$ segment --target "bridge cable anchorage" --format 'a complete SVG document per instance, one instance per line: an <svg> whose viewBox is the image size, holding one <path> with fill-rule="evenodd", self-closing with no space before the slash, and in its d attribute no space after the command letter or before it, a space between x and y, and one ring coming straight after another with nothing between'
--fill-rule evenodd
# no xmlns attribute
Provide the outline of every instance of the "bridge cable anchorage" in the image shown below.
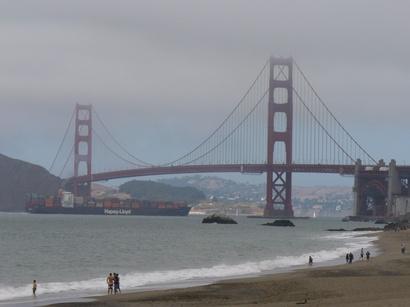
<svg viewBox="0 0 410 307"><path fill-rule="evenodd" d="M198 157L194 159L182 164L183 165L187 165L200 159L208 154L213 151L221 145L229 138L233 135L233 133L237 131L247 120L249 117L256 109L264 99L269 91L269 89L267 89L264 94L259 100L257 103L245 117L230 133L221 140L213 147L209 149L204 153Z"/></svg>
<svg viewBox="0 0 410 307"><path fill-rule="evenodd" d="M296 62L294 60L294 64L296 68L301 75L304 80L312 91L316 97L325 109L336 122L339 126L347 135L354 143L370 160L376 164L377 164L377 161L359 144L356 140L345 128L330 110L327 105L319 95L307 77Z"/></svg>
<svg viewBox="0 0 410 307"><path fill-rule="evenodd" d="M198 145L193 149L189 152L175 160L169 162L162 165L160 166L170 166L180 161L189 156L197 150L212 138L216 133L222 129L227 122L234 114L239 108L245 100L245 99L248 95L263 73L270 63L268 59L257 76L243 96L235 107L221 123L211 134Z"/></svg>
<svg viewBox="0 0 410 307"><path fill-rule="evenodd" d="M73 110L72 114L67 127L64 134L63 138L60 144L52 162L49 168L48 169L49 172L51 172L59 155L65 141L69 132L70 128L74 118L75 112L75 110Z"/></svg>
<svg viewBox="0 0 410 307"><path fill-rule="evenodd" d="M100 135L92 128L92 131L94 134L108 151L109 151L113 154L118 158L124 162L131 164L137 167L142 168L146 167L147 165L136 164L136 163L125 158L119 154L106 144Z"/></svg>
<svg viewBox="0 0 410 307"><path fill-rule="evenodd" d="M355 162L355 159L349 155L339 143L335 140L318 119L314 114L309 108L306 103L296 90L293 87L293 92L295 93L298 98L302 103L305 108L309 113L312 117L315 122L319 125L326 134L336 145L352 162Z"/></svg>
<svg viewBox="0 0 410 307"><path fill-rule="evenodd" d="M117 140L104 123L98 113L94 107L92 110L94 114L95 114L98 121L99 122L110 137L125 153L136 161L137 162L142 164L138 164L138 165L143 166L154 166L154 164L149 163L135 156L131 153Z"/></svg>

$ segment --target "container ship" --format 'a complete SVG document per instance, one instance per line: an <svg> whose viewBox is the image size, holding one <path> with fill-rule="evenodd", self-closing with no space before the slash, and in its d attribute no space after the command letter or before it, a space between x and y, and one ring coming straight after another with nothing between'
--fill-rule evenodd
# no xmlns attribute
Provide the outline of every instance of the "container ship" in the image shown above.
<svg viewBox="0 0 410 307"><path fill-rule="evenodd" d="M39 195L33 194L28 195L28 197L25 208L27 212L37 214L69 214L92 215L134 215L157 216L188 216L190 208L186 202L160 201L152 201L129 199L107 198L103 199L76 197L70 192L62 192L57 196L52 196L44 197Z"/></svg>

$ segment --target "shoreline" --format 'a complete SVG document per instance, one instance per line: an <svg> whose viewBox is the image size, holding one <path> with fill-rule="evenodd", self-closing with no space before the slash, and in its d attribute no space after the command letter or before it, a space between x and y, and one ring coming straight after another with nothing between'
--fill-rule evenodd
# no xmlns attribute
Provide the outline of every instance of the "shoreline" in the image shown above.
<svg viewBox="0 0 410 307"><path fill-rule="evenodd" d="M128 288L122 293L131 294L158 291L164 291L205 286L221 282L227 282L252 278L256 278L293 272L312 268L307 264L308 252L302 257L306 262L302 260L300 256L296 256L298 264L283 267L280 259L277 267L269 269L263 269L264 264L259 272L250 272L237 275L229 275L217 277L198 278L141 286L134 288ZM71 303L90 302L105 297L105 291L98 291L86 292L86 291L61 294L43 294L34 299L28 296L19 298L15 300L1 301L0 306L26 307L31 306L54 306L63 303ZM373 255L379 254L374 242L377 242L377 235L381 232L363 232L354 234L350 232L349 236L354 240L346 245L353 245L339 248L337 254L342 254L349 250L358 253L358 246L362 246L369 249ZM323 251L318 252L320 256L316 259L314 254L312 254L315 260L314 267L330 267L344 263L344 256L340 256L336 258L332 258L335 254L333 250L328 250L329 256ZM361 243L360 237L364 237L365 241ZM334 233L329 233L333 240ZM342 233L343 237L347 234Z"/></svg>
<svg viewBox="0 0 410 307"><path fill-rule="evenodd" d="M379 251L376 257L371 257L370 262L357 260L352 264L336 264L323 263L312 267L300 266L290 271L266 274L255 277L236 277L215 282L201 286L196 285L170 289L134 291L115 296L103 296L87 297L95 301L81 302L81 298L77 302L57 303L46 306L137 306L195 306L252 305L286 306L304 302L305 299L316 306L380 306L392 305L397 306L410 306L410 254L400 254L400 247L402 241L409 247L410 239L410 230L397 232L379 232L365 236L377 236L374 248Z"/></svg>

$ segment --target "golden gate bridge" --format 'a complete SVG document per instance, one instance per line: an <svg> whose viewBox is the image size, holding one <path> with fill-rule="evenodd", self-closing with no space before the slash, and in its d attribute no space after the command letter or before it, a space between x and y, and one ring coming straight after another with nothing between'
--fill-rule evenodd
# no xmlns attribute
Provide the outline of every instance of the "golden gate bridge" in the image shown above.
<svg viewBox="0 0 410 307"><path fill-rule="evenodd" d="M409 195L408 183L410 176L410 166L396 166L394 160L387 166L381 161L376 161L358 142L332 113L299 66L292 58L271 57L262 68L248 89L231 112L212 133L190 151L179 157L161 164L154 164L143 160L127 150L110 131L96 110L90 105L76 105L55 157L50 167L51 171L66 179L66 187L73 191L75 195L90 196L91 190L91 182L130 177L173 174L234 172L239 173L266 173L266 197L265 216L293 216L292 203L292 173L332 173L346 175L354 175L355 214L381 216L391 214L393 200L398 196ZM115 159L122 164L110 170L100 170L98 164L106 164L107 159ZM74 131L74 137L68 136Z"/></svg>

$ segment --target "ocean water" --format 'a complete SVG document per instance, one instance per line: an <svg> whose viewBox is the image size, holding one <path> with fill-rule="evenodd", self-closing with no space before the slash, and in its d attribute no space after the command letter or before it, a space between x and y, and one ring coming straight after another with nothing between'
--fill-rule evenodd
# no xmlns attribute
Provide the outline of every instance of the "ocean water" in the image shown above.
<svg viewBox="0 0 410 307"><path fill-rule="evenodd" d="M295 228L260 226L267 220L236 217L238 225L201 224L202 216L179 217L103 216L35 215L20 213L0 213L0 305L13 301L28 299L31 295L31 281L36 278L38 284L37 297L63 298L106 293L105 278L109 272L119 272L121 279L121 289L127 290L149 289L182 285L194 285L222 279L268 273L305 265L310 254L315 264L336 261L344 262L345 252L371 248L375 238L358 233L348 232L338 233L324 231L329 228L351 228L372 225L365 223L342 222L338 219L322 218L303 220L294 220Z"/></svg>

